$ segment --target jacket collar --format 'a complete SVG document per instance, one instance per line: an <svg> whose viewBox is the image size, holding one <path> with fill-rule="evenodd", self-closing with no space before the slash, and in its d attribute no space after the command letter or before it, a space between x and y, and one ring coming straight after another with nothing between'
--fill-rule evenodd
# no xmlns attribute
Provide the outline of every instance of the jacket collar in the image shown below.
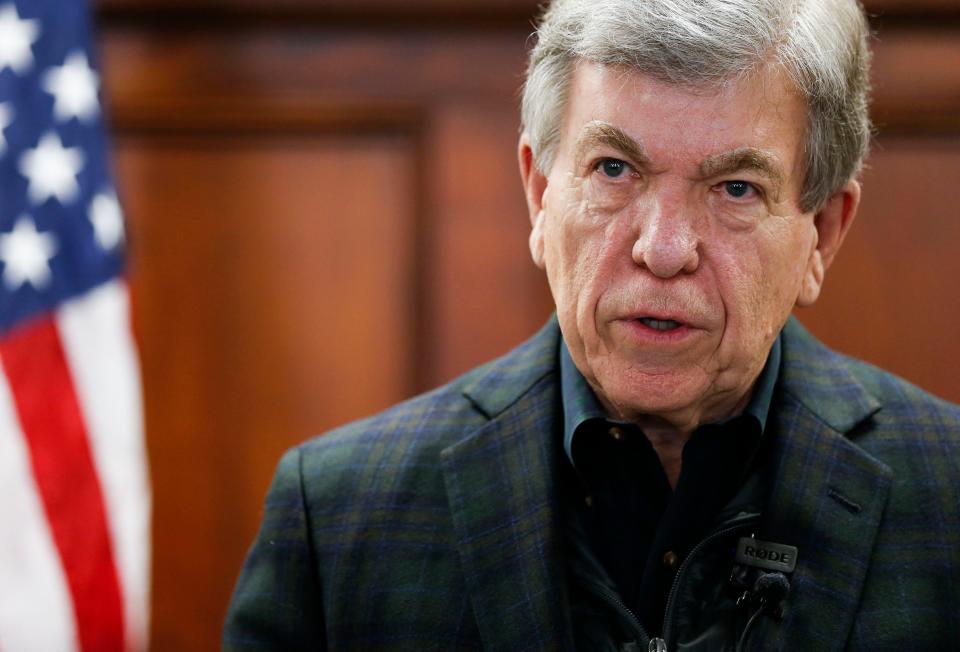
<svg viewBox="0 0 960 652"><path fill-rule="evenodd" d="M441 458L460 556L485 650L573 649L559 532L557 472L563 452L557 435L562 417L557 366L559 331L555 316L537 335L514 352L480 369L462 392L490 421L443 452ZM882 407L851 371L845 359L822 346L791 317L783 331L781 372L768 419L774 443L771 492L758 537L799 547L798 561L781 623L767 619L756 634L780 648L819 649L832 645L841 649L850 631L891 482L891 470L854 444L856 428L867 421Z"/></svg>
<svg viewBox="0 0 960 652"><path fill-rule="evenodd" d="M459 553L484 649L505 652L525 649L573 650L567 593L560 547L557 482L561 449L557 441L559 410L559 384L555 375L559 330L554 318L536 336L513 353L485 367L464 390L464 395L491 420L440 454Z"/></svg>
<svg viewBox="0 0 960 652"><path fill-rule="evenodd" d="M784 328L783 333L785 362L779 380L779 388L816 415L837 433L846 433L881 409L881 404L862 384L850 369L847 358L827 348L812 336L795 318L791 317Z"/></svg>
<svg viewBox="0 0 960 652"><path fill-rule="evenodd" d="M530 389L545 377L558 374L557 359L561 338L557 318L554 314L547 323L530 339L506 355L480 368L471 381L467 383L462 391L463 395L490 420L498 417L503 411L525 396Z"/></svg>
<svg viewBox="0 0 960 652"><path fill-rule="evenodd" d="M882 407L851 371L846 359L823 346L792 318L784 329L783 365L771 415L773 462L771 469L770 498L764 512L759 538L798 547L798 559L781 623L765 619L762 636L774 649L843 649L851 629L890 488L892 471L855 444L857 431Z"/></svg>

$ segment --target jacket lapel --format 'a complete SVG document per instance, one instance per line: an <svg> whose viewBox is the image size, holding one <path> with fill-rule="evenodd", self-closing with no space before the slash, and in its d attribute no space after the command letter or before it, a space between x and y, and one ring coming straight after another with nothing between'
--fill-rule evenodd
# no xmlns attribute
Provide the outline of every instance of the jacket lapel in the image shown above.
<svg viewBox="0 0 960 652"><path fill-rule="evenodd" d="M463 392L491 420L443 452L441 458L462 567L484 646L486 650L573 649L559 535L556 475L560 450L557 439L560 404L556 360L559 332L554 319L533 339L511 355L488 366ZM851 629L892 479L891 469L855 445L856 433L881 407L848 368L844 359L822 346L792 318L784 330L782 368L768 426L774 442L771 492L759 538L795 546L800 549L781 623L765 618L751 641L770 649L843 649Z"/></svg>
<svg viewBox="0 0 960 652"><path fill-rule="evenodd" d="M560 547L556 483L559 391L555 366L560 332L553 320L536 337L513 354L489 366L463 393L491 420L442 453L441 458L456 537L467 586L485 650L573 649Z"/></svg>
<svg viewBox="0 0 960 652"><path fill-rule="evenodd" d="M768 618L764 637L773 649L843 649L850 633L891 483L891 469L855 445L857 429L881 408L853 374L844 359L825 348L791 319L784 332L783 364L770 423L775 444L772 489L759 538L797 546L798 558L780 626Z"/></svg>

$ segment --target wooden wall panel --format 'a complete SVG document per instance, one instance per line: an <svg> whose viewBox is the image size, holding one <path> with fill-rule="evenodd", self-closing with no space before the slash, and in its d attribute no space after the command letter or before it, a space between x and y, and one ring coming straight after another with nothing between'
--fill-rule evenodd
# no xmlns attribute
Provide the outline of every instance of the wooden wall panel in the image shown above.
<svg viewBox="0 0 960 652"><path fill-rule="evenodd" d="M526 253L527 220L517 170L515 149L519 123L516 94L524 57L525 30L423 29L380 32L368 29L308 30L270 26L242 31L159 30L147 33L125 27L115 29L105 42L115 124L119 131L175 132L180 129L242 132L262 128L286 130L321 128L332 132L406 125L423 133L421 157L411 173L419 198L417 222L423 227L424 248L416 259L424 282L419 295L420 328L414 335L425 354L410 393L447 381L470 366L503 351L532 331L551 312L545 283Z"/></svg>
<svg viewBox="0 0 960 652"><path fill-rule="evenodd" d="M142 351L149 445L156 505L154 524L153 650L215 650L226 602L256 525L269 477L281 451L308 436L450 379L460 372L509 348L534 331L552 308L546 284L527 253L528 223L515 161L520 83L533 0L98 0L106 99L116 134L119 178L130 223L135 325ZM960 356L954 332L960 294L949 291L957 271L957 205L953 198L960 167L960 78L953 62L960 58L960 6L952 0L868 0L876 19L875 116L882 130L866 180L862 215L828 280L822 302L801 316L828 343L893 369L943 396L960 400L960 386L943 362Z"/></svg>
<svg viewBox="0 0 960 652"><path fill-rule="evenodd" d="M541 0L406 0L402 3L390 0L272 0L269 4L263 0L95 0L96 7L105 15L128 15L132 13L151 12L171 13L182 12L203 16L256 15L282 15L291 13L317 17L331 17L358 16L368 21L386 17L394 19L406 17L425 18L487 18L494 17L527 19L535 14L543 3ZM955 0L861 0L869 14L883 16L960 16L960 8Z"/></svg>
<svg viewBox="0 0 960 652"><path fill-rule="evenodd" d="M513 103L458 103L445 107L432 124L429 137L434 155L427 158L428 174L439 177L430 200L439 219L432 223L429 235L435 255L434 268L443 272L430 275L427 292L432 298L425 327L434 335L429 339L430 383L441 383L525 340L552 313L553 307L546 280L532 262L527 244L530 227L520 183L516 151L519 120Z"/></svg>
<svg viewBox="0 0 960 652"><path fill-rule="evenodd" d="M416 152L408 137L389 134L348 139L304 135L290 136L179 137L123 136L118 145L119 178L130 217L132 294L135 302L135 327L141 351L154 497L154 545L153 638L155 650L214 650L229 595L244 553L255 532L265 489L283 450L320 431L394 403L408 395L413 362L409 345L414 317L411 313L414 202L408 175Z"/></svg>
<svg viewBox="0 0 960 652"><path fill-rule="evenodd" d="M955 319L960 313L960 298L954 279L960 277L960 206L953 197L954 189L960 186L960 67L960 24L943 23L927 26L893 24L879 30L874 42L874 120L879 131L863 177L863 201L857 222L829 274L824 294L816 306L798 314L816 335L834 347L895 372L945 398L960 402L960 384L947 361L960 360L960 343L955 336Z"/></svg>
<svg viewBox="0 0 960 652"><path fill-rule="evenodd" d="M240 31L130 27L124 23L104 36L103 56L112 117L119 139L118 166L131 226L136 323L143 350L148 434L156 499L153 648L201 651L215 648L230 591L255 528L272 469L284 447L444 381L527 337L550 312L545 284L526 255L526 219L515 163L517 124L515 91L523 55L523 32L415 30L410 34L251 26ZM485 61L493 72L470 76L462 73L476 60Z"/></svg>
<svg viewBox="0 0 960 652"><path fill-rule="evenodd" d="M952 401L960 402L960 386L954 366L960 357L960 342L956 337L960 316L960 204L951 198L960 186L960 135L947 139L896 137L878 139L869 170L865 173L863 202L859 218L828 276L823 296L815 307L799 315L824 341L849 354L874 362Z"/></svg>
<svg viewBox="0 0 960 652"><path fill-rule="evenodd" d="M948 23L926 28L909 27L903 28L892 27L880 30L875 37L873 77L874 102L872 108L872 115L881 135L893 133L913 134L926 132L941 135L960 132L960 25L959 21L954 27Z"/></svg>

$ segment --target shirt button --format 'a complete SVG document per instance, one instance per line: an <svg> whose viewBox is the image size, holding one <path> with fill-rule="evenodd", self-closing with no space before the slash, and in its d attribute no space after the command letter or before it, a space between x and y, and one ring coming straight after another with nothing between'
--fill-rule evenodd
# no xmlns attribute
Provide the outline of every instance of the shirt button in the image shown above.
<svg viewBox="0 0 960 652"><path fill-rule="evenodd" d="M608 431L609 434L614 440L619 441L623 440L624 436L623 430L618 426L611 426Z"/></svg>
<svg viewBox="0 0 960 652"><path fill-rule="evenodd" d="M679 560L678 556L675 552L671 551L667 551L663 556L662 561L664 567L671 570L675 569L677 565Z"/></svg>

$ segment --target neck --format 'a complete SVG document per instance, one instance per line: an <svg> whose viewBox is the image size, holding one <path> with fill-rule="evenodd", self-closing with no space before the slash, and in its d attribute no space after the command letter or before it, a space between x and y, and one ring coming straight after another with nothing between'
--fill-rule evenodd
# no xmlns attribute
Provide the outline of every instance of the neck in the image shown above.
<svg viewBox="0 0 960 652"><path fill-rule="evenodd" d="M693 432L678 432L667 429L645 428L643 431L658 456L671 488L675 489L681 470L683 448Z"/></svg>
<svg viewBox="0 0 960 652"><path fill-rule="evenodd" d="M692 434L701 424L719 421L741 413L748 404L753 392L753 385L736 400L722 405L714 405L712 409L700 409L665 415L644 414L640 413L626 414L601 400L602 405L609 416L634 423L641 429L657 454L671 488L675 488L682 468L682 456L684 447Z"/></svg>

